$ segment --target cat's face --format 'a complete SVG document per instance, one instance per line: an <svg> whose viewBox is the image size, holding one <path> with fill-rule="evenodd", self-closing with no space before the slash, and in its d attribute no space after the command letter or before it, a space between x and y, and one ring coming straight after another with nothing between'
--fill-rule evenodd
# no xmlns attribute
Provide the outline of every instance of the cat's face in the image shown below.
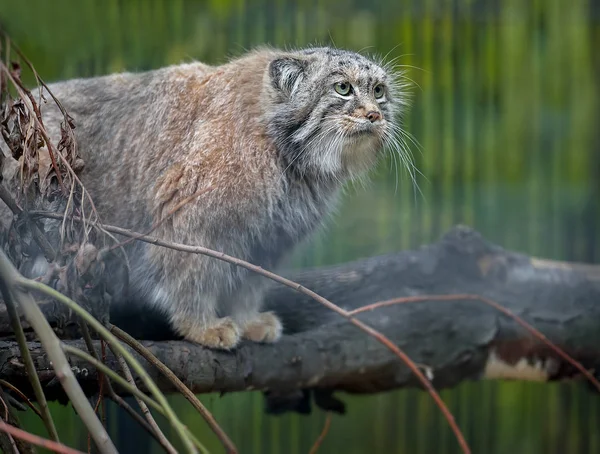
<svg viewBox="0 0 600 454"><path fill-rule="evenodd" d="M358 176L373 166L385 146L395 146L399 132L398 112L405 103L399 82L382 67L374 62L354 52L325 48L316 48L299 51L273 60L269 67L269 76L273 95L269 125L269 131L276 141L287 165L304 173L309 173L341 179Z"/></svg>

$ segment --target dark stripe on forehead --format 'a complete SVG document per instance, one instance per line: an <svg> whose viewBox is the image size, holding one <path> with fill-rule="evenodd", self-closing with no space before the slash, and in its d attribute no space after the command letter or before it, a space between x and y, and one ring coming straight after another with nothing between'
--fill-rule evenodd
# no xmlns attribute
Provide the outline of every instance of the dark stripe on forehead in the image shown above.
<svg viewBox="0 0 600 454"><path fill-rule="evenodd" d="M343 72L339 71L333 71L328 74L328 77L332 78L333 77L339 76L340 77L346 77L346 76Z"/></svg>

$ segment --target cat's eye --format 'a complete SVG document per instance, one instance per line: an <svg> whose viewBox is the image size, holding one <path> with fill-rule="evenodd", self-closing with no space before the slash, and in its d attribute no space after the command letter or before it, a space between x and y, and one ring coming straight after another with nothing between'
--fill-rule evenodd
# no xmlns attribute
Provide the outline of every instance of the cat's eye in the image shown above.
<svg viewBox="0 0 600 454"><path fill-rule="evenodd" d="M382 98L384 94L384 90L383 85L379 84L374 87L374 95L376 99L380 99Z"/></svg>
<svg viewBox="0 0 600 454"><path fill-rule="evenodd" d="M346 82L339 82L334 84L334 88L337 93L343 96L347 96L348 95L352 92L352 87L350 83Z"/></svg>

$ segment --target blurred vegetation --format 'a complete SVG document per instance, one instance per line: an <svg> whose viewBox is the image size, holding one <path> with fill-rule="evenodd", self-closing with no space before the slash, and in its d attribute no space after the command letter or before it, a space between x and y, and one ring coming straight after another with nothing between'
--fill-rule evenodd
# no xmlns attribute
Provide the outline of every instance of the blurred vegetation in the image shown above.
<svg viewBox="0 0 600 454"><path fill-rule="evenodd" d="M595 0L340 0L336 1L230 0L104 0L0 1L0 21L47 81L127 70L142 70L195 59L217 64L256 45L297 46L319 43L376 53L407 67L414 82L413 105L405 126L422 147L412 147L418 167L425 177L418 180L422 194L414 189L406 172L396 168L392 160L379 167L369 187L349 187L345 202L329 227L294 255L293 267L341 262L415 246L435 240L454 223L468 223L502 246L541 256L598 263L600 256L600 5ZM575 385L542 385L515 383L473 383L443 393L475 453L600 453L600 398ZM349 414L335 418L320 452L458 453L453 436L427 394L416 391L401 391L377 396L347 398ZM244 453L306 453L322 428L325 415L265 417L259 392L223 396L204 396L209 408ZM111 431L124 452L150 452L145 436L115 410L109 416ZM63 440L85 447L85 434L71 408L54 406ZM172 398L185 420L216 453L220 450L216 438L178 396ZM43 427L29 414L26 427L43 434Z"/></svg>

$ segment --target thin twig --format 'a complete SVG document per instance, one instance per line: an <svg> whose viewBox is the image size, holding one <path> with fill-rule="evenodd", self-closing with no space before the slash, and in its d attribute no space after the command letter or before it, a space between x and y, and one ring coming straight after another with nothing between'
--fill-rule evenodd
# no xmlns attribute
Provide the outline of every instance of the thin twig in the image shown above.
<svg viewBox="0 0 600 454"><path fill-rule="evenodd" d="M149 435L153 437L159 442L160 442L152 428L142 416L137 412L122 398L113 391L109 395L110 399L117 403L121 407L141 426L147 431Z"/></svg>
<svg viewBox="0 0 600 454"><path fill-rule="evenodd" d="M27 407L13 397L12 395L8 394L4 394L4 397L10 405L12 407L18 410L22 411L26 411ZM0 385L0 395L2 392L2 388Z"/></svg>
<svg viewBox="0 0 600 454"><path fill-rule="evenodd" d="M19 303L30 325L32 326L52 363L55 373L79 416L90 431L99 450L104 453L109 454L117 453L115 446L92 409L83 391L76 380L68 362L60 347L60 342L33 298L27 291L22 291L18 284L23 284L24 279L0 249L0 279L7 288L7 294L15 298Z"/></svg>
<svg viewBox="0 0 600 454"><path fill-rule="evenodd" d="M11 433L7 432L4 432L8 439L8 442L13 451L14 454L20 454L20 452L14 439ZM4 420L8 420L8 407L6 407L6 417L2 418L1 416L0 419L0 423L4 423ZM0 448L2 448L2 443L0 443ZM4 403L3 399L2 402Z"/></svg>
<svg viewBox="0 0 600 454"><path fill-rule="evenodd" d="M0 198L9 208L16 216L22 212L22 208L18 206L18 205L14 200L7 189L0 183Z"/></svg>
<svg viewBox="0 0 600 454"><path fill-rule="evenodd" d="M150 425L126 402L116 393L112 386L108 377L98 367L98 378L102 377L107 389L109 397L128 413L134 419L151 435L161 444L161 441ZM81 319L81 325L83 336L87 349L95 360L99 362L100 360L88 328L86 323Z"/></svg>
<svg viewBox="0 0 600 454"><path fill-rule="evenodd" d="M30 433L1 421L0 422L0 430L20 439L60 454L85 454L80 451L71 448L61 443L46 439Z"/></svg>
<svg viewBox="0 0 600 454"><path fill-rule="evenodd" d="M0 271L0 292L2 295L16 339L18 343L21 355L26 367L27 374L35 396L40 408L41 417L51 439L59 443L59 437L47 403L47 401L28 348L24 332L13 300L13 296L10 290L8 280L9 278ZM0 250L0 259L3 255L3 251Z"/></svg>
<svg viewBox="0 0 600 454"><path fill-rule="evenodd" d="M350 311L352 316L359 313L397 304L430 301L449 301L466 300L482 302L492 307L512 319L540 340L558 355L578 370L600 391L600 382L585 367L548 339L545 335L508 309L489 299L475 294L452 294L450 295L424 295L404 297L373 303Z"/></svg>
<svg viewBox="0 0 600 454"><path fill-rule="evenodd" d="M67 344L62 343L62 349L67 353L78 357L90 363L98 370L100 370L112 380L129 393L143 401L164 416L168 418L168 416L163 407L155 400L145 394L136 387L138 386L132 386L129 382L103 363L92 356L79 349ZM194 438L187 427L183 427L186 434L203 453L209 453L198 440Z"/></svg>
<svg viewBox="0 0 600 454"><path fill-rule="evenodd" d="M82 335L87 348L90 353L94 358L99 359L93 343L88 327L84 320L79 319L79 324ZM104 389L104 382L108 380L104 376L100 370L97 375L99 386L98 399L94 408L94 413L98 413L98 406L99 406L103 395ZM91 434L88 430L87 437L87 450L88 454L90 454L92 449L91 442ZM102 421L102 425L106 427L104 421Z"/></svg>
<svg viewBox="0 0 600 454"><path fill-rule="evenodd" d="M309 289L300 284L238 258L200 246L190 246L183 244L166 241L158 238L133 232L127 229L106 225L102 227L108 231L130 237L135 236L138 240L179 251L200 254L215 258L247 269L295 290L311 298L345 318L364 332L375 338L389 349L405 363L431 396L446 419L456 437L459 444L464 453L468 454L471 452L462 433L456 423L453 416L431 383L414 362L400 348L395 345L385 336L359 320L355 319L350 313ZM55 217L54 213L41 212L35 211L30 214L51 217ZM80 218L73 216L73 219L82 222Z"/></svg>
<svg viewBox="0 0 600 454"><path fill-rule="evenodd" d="M332 417L332 413L328 411L327 415L323 429L319 436L311 448L309 452L309 454L316 454L317 452L324 440L329 431L331 423Z"/></svg>
<svg viewBox="0 0 600 454"><path fill-rule="evenodd" d="M0 395L0 404L1 402L5 412L4 419L8 420L9 414L9 409L7 404L2 397L2 395Z"/></svg>
<svg viewBox="0 0 600 454"><path fill-rule="evenodd" d="M101 402L102 405L101 410L101 418L102 424L106 427L107 423L106 414L106 407L104 399L104 382L109 383L109 381L105 379L105 380L101 381L100 392L101 397L102 395ZM102 362L105 363L106 361L106 348L104 340L100 339L101 348Z"/></svg>
<svg viewBox="0 0 600 454"><path fill-rule="evenodd" d="M9 434L0 432L0 450L4 449L7 453L10 452L15 451L15 445L17 454L25 454L27 453L34 454L35 452L33 445L17 438L16 440ZM0 385L0 400L4 401L7 405L5 409L4 418L0 418L3 421L15 427L20 427L19 420L14 409L19 408L18 403L10 395L6 393L4 388Z"/></svg>
<svg viewBox="0 0 600 454"><path fill-rule="evenodd" d="M110 398L121 407L153 437L160 443L161 443L157 433L155 433L153 429L130 405L115 392L108 377L106 376L99 369L98 374L98 378L103 377L103 382ZM100 359L93 343L88 327L84 320L80 319L80 325L85 343L88 350L94 359L100 362ZM103 352L103 359L104 357L104 350ZM102 385L100 387L102 391Z"/></svg>
<svg viewBox="0 0 600 454"><path fill-rule="evenodd" d="M228 454L237 454L237 448L209 411L186 385L167 367L153 354L130 335L114 325L108 325L110 331L118 338L127 344L150 363L156 367L184 396L201 415L206 421L224 446Z"/></svg>
<svg viewBox="0 0 600 454"><path fill-rule="evenodd" d="M5 387L9 389L19 396L28 406L33 411L43 420L42 414L38 408L33 404L25 394L16 387L10 383L3 379L0 379L0 385Z"/></svg>
<svg viewBox="0 0 600 454"><path fill-rule="evenodd" d="M164 411L161 405L155 400L143 393L139 388L131 386L126 379L122 377L116 372L103 363L87 353L77 348L62 342L61 347L64 352L70 355L76 356L91 364L97 371L101 371L103 373L121 387L123 388L133 395L139 398L156 410L165 415Z"/></svg>
<svg viewBox="0 0 600 454"><path fill-rule="evenodd" d="M177 454L176 450L166 437L156 422L145 402L136 396L135 398L144 416L149 424L153 429L160 443L169 454ZM127 364L122 355L118 354L117 352L113 352L115 355L118 361L124 376L131 386L137 388L135 381Z"/></svg>

